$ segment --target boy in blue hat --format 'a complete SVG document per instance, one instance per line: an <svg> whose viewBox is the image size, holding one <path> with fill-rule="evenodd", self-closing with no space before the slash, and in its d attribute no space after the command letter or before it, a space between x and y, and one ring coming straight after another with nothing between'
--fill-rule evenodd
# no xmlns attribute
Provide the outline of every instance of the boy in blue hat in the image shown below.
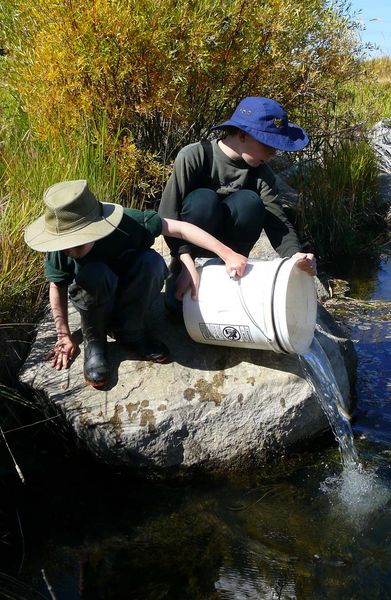
<svg viewBox="0 0 391 600"><path fill-rule="evenodd" d="M220 138L207 142L193 143L183 148L176 158L173 171L164 190L158 212L162 217L182 220L195 224L211 234L238 253L248 256L264 228L272 245L281 257L299 256L298 266L312 275L316 273L316 262L313 254L301 253L299 242L293 227L285 215L279 196L274 173L266 163L280 150L289 152L301 150L308 144L308 136L302 128L288 121L287 113L280 104L271 99L260 97L248 97L240 102L230 119L210 129L224 131ZM171 264L172 277L170 282L176 282L166 292L166 308L176 316L181 309L181 299L195 277L194 257L209 255L201 249L166 236L166 241L174 258Z"/></svg>

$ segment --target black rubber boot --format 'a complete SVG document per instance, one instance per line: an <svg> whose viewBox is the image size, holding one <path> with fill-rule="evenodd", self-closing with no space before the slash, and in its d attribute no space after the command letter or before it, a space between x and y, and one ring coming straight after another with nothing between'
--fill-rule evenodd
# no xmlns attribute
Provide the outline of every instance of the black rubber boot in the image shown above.
<svg viewBox="0 0 391 600"><path fill-rule="evenodd" d="M109 377L109 365L106 356L106 326L101 311L80 311L81 317L81 325L84 342L84 376L87 384L95 388L102 387L107 384Z"/></svg>

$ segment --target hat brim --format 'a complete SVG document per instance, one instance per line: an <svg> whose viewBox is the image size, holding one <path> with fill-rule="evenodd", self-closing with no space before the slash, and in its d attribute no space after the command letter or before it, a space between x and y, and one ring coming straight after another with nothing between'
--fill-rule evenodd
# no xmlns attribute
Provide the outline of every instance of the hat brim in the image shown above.
<svg viewBox="0 0 391 600"><path fill-rule="evenodd" d="M258 141L275 149L288 152L302 150L308 145L309 139L305 131L299 126L289 122L283 132L273 133L256 130L240 123L235 120L228 120L218 125L212 126L210 129L211 131L229 126L233 126L245 132Z"/></svg>
<svg viewBox="0 0 391 600"><path fill-rule="evenodd" d="M76 247L85 244L96 241L107 236L115 230L121 221L123 214L123 207L119 204L100 202L102 209L102 214L99 219L76 231L62 234L54 234L46 230L45 219L45 214L40 217L26 228L24 236L24 240L32 249L43 252L58 251Z"/></svg>

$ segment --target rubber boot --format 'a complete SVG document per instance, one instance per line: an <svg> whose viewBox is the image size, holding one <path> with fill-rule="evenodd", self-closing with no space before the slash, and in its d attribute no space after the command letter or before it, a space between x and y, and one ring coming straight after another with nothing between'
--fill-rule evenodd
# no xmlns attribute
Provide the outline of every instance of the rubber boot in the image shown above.
<svg viewBox="0 0 391 600"><path fill-rule="evenodd" d="M106 356L106 328L103 316L99 310L92 311L79 311L81 315L81 326L84 342L84 376L87 384L95 388L102 387L107 384L109 377L109 365Z"/></svg>

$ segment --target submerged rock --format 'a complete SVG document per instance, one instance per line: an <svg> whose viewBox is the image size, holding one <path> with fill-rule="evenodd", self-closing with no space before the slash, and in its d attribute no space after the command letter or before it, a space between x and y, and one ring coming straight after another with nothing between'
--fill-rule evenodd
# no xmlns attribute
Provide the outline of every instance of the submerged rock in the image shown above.
<svg viewBox="0 0 391 600"><path fill-rule="evenodd" d="M108 339L109 357L112 369L111 381L105 390L96 390L83 383L83 347L69 370L57 372L44 359L44 355L55 343L54 323L48 313L39 326L37 337L20 375L21 380L38 392L45 407L55 407L75 432L78 442L98 459L107 463L166 469L172 467L201 467L206 469L243 468L268 460L272 455L313 439L328 428L327 420L304 377L297 356L274 353L266 350L252 350L202 345L192 341L183 326L171 323L165 316L161 296L152 308L151 328L171 349L172 363L162 365L140 361L115 341ZM330 315L320 305L316 335L329 358L343 397L350 404L350 377L354 373L355 355L352 343L342 336ZM70 306L70 320L72 332L79 328L79 314Z"/></svg>

